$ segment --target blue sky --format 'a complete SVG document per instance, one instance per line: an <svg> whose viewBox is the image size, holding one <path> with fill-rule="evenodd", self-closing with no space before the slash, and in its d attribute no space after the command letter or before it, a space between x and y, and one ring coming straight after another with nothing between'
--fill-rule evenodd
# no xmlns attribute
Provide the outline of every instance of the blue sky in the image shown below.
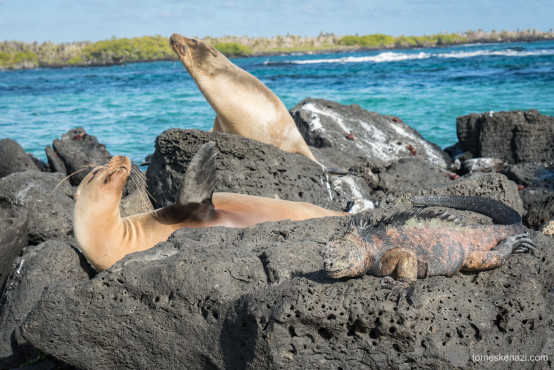
<svg viewBox="0 0 554 370"><path fill-rule="evenodd" d="M291 34L303 36L317 36L321 31L333 33L337 35L383 33L393 35L414 35L482 29L486 31L497 30L535 29L548 32L554 25L554 0L307 0L204 0L200 1L174 0L165 1L139 0L0 0L0 40L71 42L88 40L95 41L116 37L132 37L150 35L168 36L175 32L196 37L229 35L268 36Z"/></svg>

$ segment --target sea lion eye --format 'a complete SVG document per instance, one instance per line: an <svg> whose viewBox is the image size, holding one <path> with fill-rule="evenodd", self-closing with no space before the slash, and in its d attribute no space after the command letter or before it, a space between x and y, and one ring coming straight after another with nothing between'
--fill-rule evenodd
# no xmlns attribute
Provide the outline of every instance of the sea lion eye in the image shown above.
<svg viewBox="0 0 554 370"><path fill-rule="evenodd" d="M192 39L193 43L194 41L195 46L198 46L198 41L196 39Z"/></svg>
<svg viewBox="0 0 554 370"><path fill-rule="evenodd" d="M88 180L88 184L89 183L94 179L96 175L100 170L101 169L97 169L93 171L92 174L91 178Z"/></svg>

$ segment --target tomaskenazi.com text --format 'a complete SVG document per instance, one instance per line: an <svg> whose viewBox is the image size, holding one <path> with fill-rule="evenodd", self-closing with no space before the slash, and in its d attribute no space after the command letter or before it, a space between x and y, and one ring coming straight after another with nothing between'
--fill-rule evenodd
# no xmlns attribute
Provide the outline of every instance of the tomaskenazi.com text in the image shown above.
<svg viewBox="0 0 554 370"><path fill-rule="evenodd" d="M548 361L548 355L506 355L500 354L482 355L478 355L472 354L472 361L475 362L527 362L544 362Z"/></svg>

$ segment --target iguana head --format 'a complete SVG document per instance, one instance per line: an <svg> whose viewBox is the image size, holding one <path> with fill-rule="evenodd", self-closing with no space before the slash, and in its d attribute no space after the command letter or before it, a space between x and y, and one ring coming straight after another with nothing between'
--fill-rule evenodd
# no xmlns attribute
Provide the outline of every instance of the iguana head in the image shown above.
<svg viewBox="0 0 554 370"><path fill-rule="evenodd" d="M366 243L360 235L357 228L352 228L343 236L329 243L326 250L324 258L324 269L331 278L353 277L363 275L367 267L373 263L374 257L369 255L365 246Z"/></svg>

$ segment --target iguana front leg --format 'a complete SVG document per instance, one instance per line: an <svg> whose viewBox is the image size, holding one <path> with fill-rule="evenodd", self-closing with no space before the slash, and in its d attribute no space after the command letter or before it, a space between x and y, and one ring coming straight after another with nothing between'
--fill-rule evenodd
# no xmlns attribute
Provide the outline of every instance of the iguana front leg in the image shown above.
<svg viewBox="0 0 554 370"><path fill-rule="evenodd" d="M535 245L529 237L529 233L522 233L506 238L491 250L474 250L468 253L461 270L470 271L479 271L491 269L501 266L508 258L513 253L519 253L528 252L534 249Z"/></svg>
<svg viewBox="0 0 554 370"><path fill-rule="evenodd" d="M380 271L376 272L381 276L385 276L381 281L380 289L392 289L386 298L387 300L392 296L397 295L397 306L405 296L409 304L415 307L414 298L414 291L418 273L418 264L415 252L404 248L396 248L388 251L384 254L378 267ZM394 273L395 279L391 278Z"/></svg>

